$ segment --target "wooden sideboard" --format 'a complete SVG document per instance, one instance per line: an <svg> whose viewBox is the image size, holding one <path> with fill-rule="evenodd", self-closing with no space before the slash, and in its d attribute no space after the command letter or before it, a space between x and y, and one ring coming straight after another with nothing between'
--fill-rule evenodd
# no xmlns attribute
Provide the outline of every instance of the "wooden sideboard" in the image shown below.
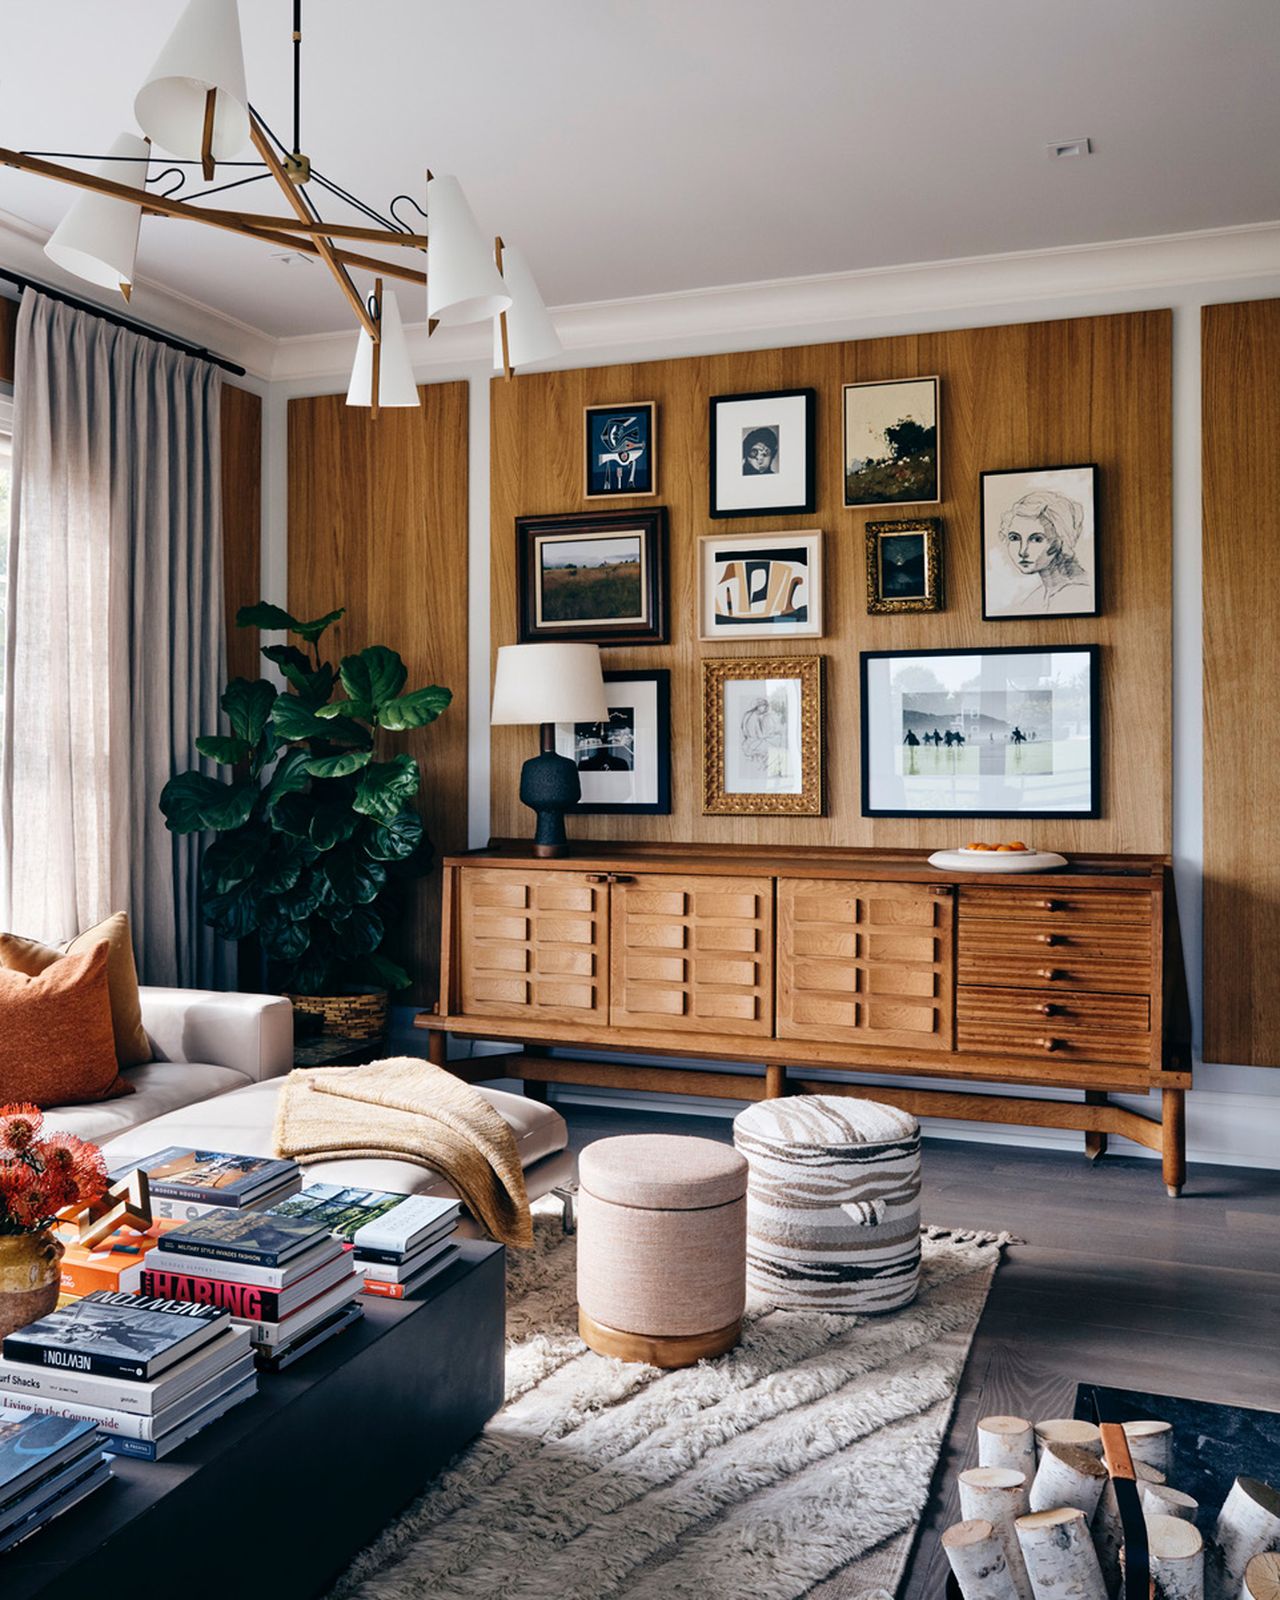
<svg viewBox="0 0 1280 1600"><path fill-rule="evenodd" d="M1176 1197L1185 1179L1185 1092L1191 1085L1188 1007L1170 864L1166 858L1137 855L1080 857L1058 873L982 875L938 871L919 852L757 847L576 844L565 858L536 859L525 842L500 842L444 861L441 1003L416 1021L430 1032L430 1059L444 1063L448 1035L521 1042L523 1051L503 1069L537 1093L558 1082L756 1101L796 1091L873 1098L921 1115L1082 1131L1094 1159L1114 1133L1162 1152L1164 1183ZM550 1053L572 1048L665 1057L664 1063L582 1061ZM956 1080L960 1088L902 1087L852 1081L855 1074ZM1083 1091L1083 1099L1016 1097L966 1083ZM1158 1095L1153 1116L1111 1102L1114 1095ZM481 1067L454 1061L450 1069L479 1076ZM736 1070L709 1070L713 1060L732 1062Z"/></svg>

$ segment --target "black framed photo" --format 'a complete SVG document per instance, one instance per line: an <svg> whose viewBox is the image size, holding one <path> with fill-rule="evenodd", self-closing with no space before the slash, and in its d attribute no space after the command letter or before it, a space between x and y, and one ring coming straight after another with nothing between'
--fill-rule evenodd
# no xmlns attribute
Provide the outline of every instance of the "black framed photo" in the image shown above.
<svg viewBox="0 0 1280 1600"><path fill-rule="evenodd" d="M587 407L584 413L585 441L585 462L584 497L589 499L625 496L648 496L656 493L657 477L656 407L654 402L636 402L624 405Z"/></svg>
<svg viewBox="0 0 1280 1600"><path fill-rule="evenodd" d="M862 652L861 657L862 812L864 816L1087 818L1100 816L1099 646L1081 646Z"/></svg>
<svg viewBox="0 0 1280 1600"><path fill-rule="evenodd" d="M934 376L911 379L856 383L844 385L843 454L844 503L847 508L875 508L892 505L937 503L941 500L940 411L940 379Z"/></svg>
<svg viewBox="0 0 1280 1600"><path fill-rule="evenodd" d="M582 795L578 811L596 814L668 814L671 809L670 770L670 673L665 669L631 671L607 670L603 673L609 717L601 723L556 724L556 751L574 761L578 770Z"/></svg>
<svg viewBox="0 0 1280 1600"><path fill-rule="evenodd" d="M808 388L763 393L715 396L710 399L710 516L715 518L809 514L816 508L815 434L816 390Z"/></svg>
<svg viewBox="0 0 1280 1600"><path fill-rule="evenodd" d="M666 642L666 574L667 514L665 506L630 512L600 512L544 517L524 517L516 519L519 641L574 640L616 645Z"/></svg>
<svg viewBox="0 0 1280 1600"><path fill-rule="evenodd" d="M1031 619L1049 616L1097 616L1100 608L1097 537L1098 467L1092 464L1029 470L986 471L981 474L980 508L983 546L983 620Z"/></svg>

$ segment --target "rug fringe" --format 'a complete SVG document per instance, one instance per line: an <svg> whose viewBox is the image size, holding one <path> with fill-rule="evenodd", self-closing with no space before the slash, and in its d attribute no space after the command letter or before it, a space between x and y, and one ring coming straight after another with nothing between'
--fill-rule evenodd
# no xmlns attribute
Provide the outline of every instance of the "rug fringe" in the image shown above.
<svg viewBox="0 0 1280 1600"><path fill-rule="evenodd" d="M1006 1231L995 1232L949 1228L924 1223L921 1228L921 1235L930 1240L950 1240L959 1244L975 1244L981 1246L991 1246L1002 1250L1008 1246L1024 1244L1025 1240Z"/></svg>

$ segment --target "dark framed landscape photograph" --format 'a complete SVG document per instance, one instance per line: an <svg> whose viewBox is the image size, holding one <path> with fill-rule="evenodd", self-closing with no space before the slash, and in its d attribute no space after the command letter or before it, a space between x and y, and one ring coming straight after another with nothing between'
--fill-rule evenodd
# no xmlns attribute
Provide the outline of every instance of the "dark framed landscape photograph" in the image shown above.
<svg viewBox="0 0 1280 1600"><path fill-rule="evenodd" d="M792 534L735 535L731 533L705 536L699 540L699 636L702 640L819 637L822 633L822 531L808 530Z"/></svg>
<svg viewBox="0 0 1280 1600"><path fill-rule="evenodd" d="M934 376L911 379L849 384L844 386L843 460L844 504L849 509L900 504L927 504L941 501L940 414L940 379Z"/></svg>
<svg viewBox="0 0 1280 1600"><path fill-rule="evenodd" d="M1009 648L862 652L861 693L862 812L864 816L1091 818L1100 815L1099 647Z"/></svg>
<svg viewBox="0 0 1280 1600"><path fill-rule="evenodd" d="M983 546L983 620L1023 619L1050 616L1097 616L1100 609L1097 552L1098 466L1086 464L1029 470L986 471L981 474L980 504Z"/></svg>
<svg viewBox="0 0 1280 1600"><path fill-rule="evenodd" d="M518 608L520 642L569 639L607 644L666 643L666 573L667 514L664 506L637 512L587 513L549 517L525 517L516 519Z"/></svg>
<svg viewBox="0 0 1280 1600"><path fill-rule="evenodd" d="M760 393L715 396L710 399L709 432L710 454L710 515L714 518L801 514L812 513L816 503L815 436L816 390L810 388Z"/></svg>
<svg viewBox="0 0 1280 1600"><path fill-rule="evenodd" d="M635 402L626 405L587 407L584 414L585 438L585 499L656 494L656 407L654 402Z"/></svg>
<svg viewBox="0 0 1280 1600"><path fill-rule="evenodd" d="M576 763L582 791L578 811L597 814L668 814L671 808L670 741L670 673L666 669L608 670L603 673L609 717L601 723L556 724L556 751Z"/></svg>
<svg viewBox="0 0 1280 1600"><path fill-rule="evenodd" d="M916 612L936 612L943 608L944 592L940 521L935 518L913 520L873 521L866 523L867 609L869 614L890 614Z"/></svg>

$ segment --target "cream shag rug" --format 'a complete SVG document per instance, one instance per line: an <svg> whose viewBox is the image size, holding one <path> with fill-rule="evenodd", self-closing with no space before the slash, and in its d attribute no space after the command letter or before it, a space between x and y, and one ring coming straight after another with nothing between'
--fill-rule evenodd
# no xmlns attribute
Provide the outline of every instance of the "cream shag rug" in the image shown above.
<svg viewBox="0 0 1280 1600"><path fill-rule="evenodd" d="M903 1312L873 1318L749 1305L741 1345L713 1362L671 1373L596 1356L577 1337L573 1238L563 1235L558 1216L538 1207L535 1249L509 1256L507 1401L485 1431L413 1507L358 1558L332 1595L369 1600L447 1597L451 1600L800 1600L846 1600L892 1592L904 1570L972 1340L1006 1236L924 1231L921 1296Z"/></svg>

